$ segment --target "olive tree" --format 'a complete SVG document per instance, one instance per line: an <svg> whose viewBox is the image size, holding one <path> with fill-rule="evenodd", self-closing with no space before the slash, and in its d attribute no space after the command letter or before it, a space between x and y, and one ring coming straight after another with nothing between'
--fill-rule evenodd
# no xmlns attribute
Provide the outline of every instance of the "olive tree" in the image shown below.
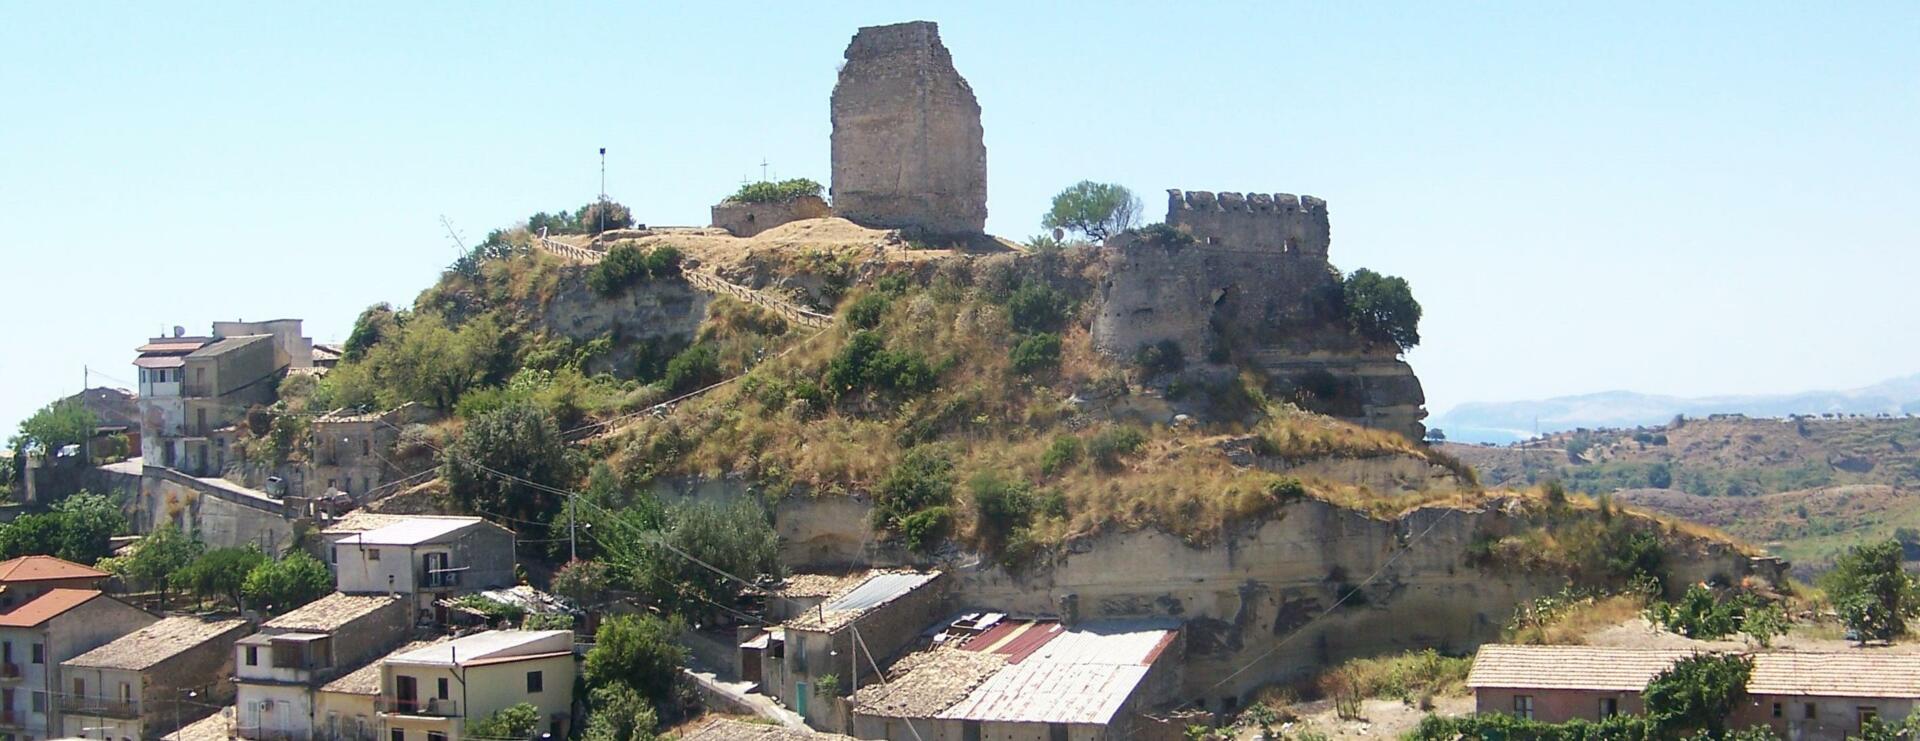
<svg viewBox="0 0 1920 741"><path fill-rule="evenodd" d="M1101 241L1137 225L1143 207L1141 201L1128 189L1120 185L1083 181L1065 189L1054 197L1051 209L1042 219L1042 225L1049 229L1063 229L1080 233L1092 240Z"/></svg>

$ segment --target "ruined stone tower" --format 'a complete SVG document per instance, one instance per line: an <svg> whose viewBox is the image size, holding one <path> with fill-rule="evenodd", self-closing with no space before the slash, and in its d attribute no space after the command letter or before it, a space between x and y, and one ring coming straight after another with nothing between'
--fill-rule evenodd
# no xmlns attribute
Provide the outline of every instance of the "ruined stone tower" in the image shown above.
<svg viewBox="0 0 1920 741"><path fill-rule="evenodd" d="M1108 240L1102 248L1107 270L1091 332L1096 348L1116 359L1131 358L1140 346L1172 340L1187 358L1208 358L1228 342L1242 359L1260 368L1269 379L1269 392L1313 411L1396 432L1416 440L1424 437L1424 392L1417 377L1393 344L1369 341L1354 334L1331 297L1339 292L1339 279L1329 262L1330 231L1327 202L1316 197L1277 194L1170 190L1166 222L1192 238L1192 245L1162 243L1130 233Z"/></svg>
<svg viewBox="0 0 1920 741"><path fill-rule="evenodd" d="M861 28L849 44L832 98L832 196L836 214L857 223L878 228L908 228L942 236L983 233L986 216L986 158L979 106L968 83L958 74L933 22L914 22Z"/></svg>

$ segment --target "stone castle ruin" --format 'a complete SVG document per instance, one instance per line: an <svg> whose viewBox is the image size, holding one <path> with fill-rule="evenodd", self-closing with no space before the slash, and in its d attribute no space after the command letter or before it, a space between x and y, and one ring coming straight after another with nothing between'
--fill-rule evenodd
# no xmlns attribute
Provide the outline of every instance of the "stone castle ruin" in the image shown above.
<svg viewBox="0 0 1920 741"><path fill-rule="evenodd" d="M1327 202L1315 197L1278 194L1170 190L1166 223L1193 237L1191 244L1131 232L1108 241L1104 253L1108 274L1093 325L1095 347L1115 358L1131 358L1140 347L1171 340L1188 359L1218 358L1227 351L1260 367L1271 379L1269 391L1309 409L1360 424L1396 431L1416 440L1424 436L1424 394L1418 380L1392 343L1371 342L1353 334L1339 305L1340 278L1328 260L1330 233Z"/></svg>
<svg viewBox="0 0 1920 741"><path fill-rule="evenodd" d="M986 220L986 156L979 107L970 85L958 74L933 22L915 22L860 28L848 47L831 102L831 194L836 215L869 227L912 229L939 236L983 234Z"/></svg>

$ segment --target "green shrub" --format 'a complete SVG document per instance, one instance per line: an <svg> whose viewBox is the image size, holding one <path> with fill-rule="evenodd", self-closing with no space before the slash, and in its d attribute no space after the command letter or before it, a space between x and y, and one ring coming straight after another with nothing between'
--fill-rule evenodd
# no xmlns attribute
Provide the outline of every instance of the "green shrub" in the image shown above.
<svg viewBox="0 0 1920 741"><path fill-rule="evenodd" d="M1902 560L1903 551L1898 541L1890 539L1882 542L1852 547L1835 561L1834 570L1825 577L1826 590L1839 612L1843 622L1862 644L1870 640L1889 640L1905 632L1907 618L1913 614L1920 597L1914 578L1904 571Z"/></svg>
<svg viewBox="0 0 1920 741"><path fill-rule="evenodd" d="M1009 355L1013 369L1022 373L1034 373L1053 369L1058 366L1061 347L1061 338L1056 334L1050 332L1024 336Z"/></svg>
<svg viewBox="0 0 1920 741"><path fill-rule="evenodd" d="M631 244L616 244L608 251L601 261L589 269L586 278L587 286L597 294L606 297L617 296L634 286L651 279L669 279L680 277L682 256L678 249L671 246L662 246L646 252Z"/></svg>
<svg viewBox="0 0 1920 741"><path fill-rule="evenodd" d="M909 450L881 482L874 492L874 516L877 524L883 526L897 522L912 513L930 507L946 505L951 502L953 486L953 462L943 449L936 446L919 446Z"/></svg>
<svg viewBox="0 0 1920 741"><path fill-rule="evenodd" d="M951 507L939 506L913 513L901 521L900 529L908 548L917 552L927 552L945 538L951 529L952 521Z"/></svg>
<svg viewBox="0 0 1920 741"><path fill-rule="evenodd" d="M1193 246L1198 242L1193 235L1189 232L1165 223L1155 223L1131 231L1144 241L1163 247L1178 248Z"/></svg>
<svg viewBox="0 0 1920 741"><path fill-rule="evenodd" d="M1083 447L1080 438L1071 434L1060 434L1052 440L1042 458L1042 472L1049 476L1056 475L1079 461Z"/></svg>
<svg viewBox="0 0 1920 741"><path fill-rule="evenodd" d="M665 245L656 248L647 253L644 262L649 276L654 279L673 278L681 275L683 255L676 247Z"/></svg>
<svg viewBox="0 0 1920 741"><path fill-rule="evenodd" d="M847 323L859 329L871 329L878 326L891 302L885 294L877 292L869 292L849 304L845 312Z"/></svg>
<svg viewBox="0 0 1920 741"><path fill-rule="evenodd" d="M608 230L630 228L634 222L630 209L622 204L608 200L603 200L583 206L577 213L575 219L578 229L587 233L595 234Z"/></svg>
<svg viewBox="0 0 1920 741"><path fill-rule="evenodd" d="M870 331L861 331L854 334L845 347L830 360L823 384L830 393L841 394L857 390L917 392L932 388L936 375L923 355L915 351L887 349L878 335Z"/></svg>
<svg viewBox="0 0 1920 741"><path fill-rule="evenodd" d="M1110 470L1118 468L1122 458L1136 453L1146 442L1146 435L1139 428L1121 426L1108 428L1092 436L1087 442L1086 449L1091 460L1104 469Z"/></svg>
<svg viewBox="0 0 1920 741"><path fill-rule="evenodd" d="M1183 352L1177 342L1167 339L1151 344L1142 344L1135 353L1134 364L1150 377L1182 370L1185 362Z"/></svg>
<svg viewBox="0 0 1920 741"><path fill-rule="evenodd" d="M726 200L741 203L775 203L792 201L798 198L810 196L819 197L824 190L824 186L817 182L804 178L796 178L776 182L762 181L745 184Z"/></svg>
<svg viewBox="0 0 1920 741"><path fill-rule="evenodd" d="M1010 321L1016 331L1023 333L1050 332L1055 331L1066 321L1069 299L1043 282L1034 280L1026 280L1009 295L1006 304Z"/></svg>
<svg viewBox="0 0 1920 741"><path fill-rule="evenodd" d="M1677 738L1703 731L1715 737L1723 735L1727 718L1743 701L1753 665L1753 659L1739 654L1694 654L1680 660L1650 681L1643 694L1649 716L1666 736Z"/></svg>
<svg viewBox="0 0 1920 741"><path fill-rule="evenodd" d="M696 344L680 353L667 363L662 382L671 394L684 394L723 380L725 376L720 366L718 354L710 345Z"/></svg>
<svg viewBox="0 0 1920 741"><path fill-rule="evenodd" d="M1384 275L1362 268L1345 278L1342 295L1350 323L1359 333L1372 338L1394 342L1403 351L1411 349L1421 341L1417 330L1423 309L1413 297L1408 283L1402 278Z"/></svg>
<svg viewBox="0 0 1920 741"><path fill-rule="evenodd" d="M1006 479L992 472L982 472L971 479L969 486L978 517L976 524L977 535L989 551L998 552L1013 533L1029 525L1035 508L1035 502L1028 485L1023 482Z"/></svg>

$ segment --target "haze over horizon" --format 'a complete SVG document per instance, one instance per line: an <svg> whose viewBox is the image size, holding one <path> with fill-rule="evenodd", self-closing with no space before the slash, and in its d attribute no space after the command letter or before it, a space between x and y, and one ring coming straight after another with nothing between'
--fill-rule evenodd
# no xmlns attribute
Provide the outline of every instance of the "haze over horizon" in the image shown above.
<svg viewBox="0 0 1920 741"><path fill-rule="evenodd" d="M1437 418L1459 402L1537 399L1614 389L1684 397L1854 388L1920 371L1920 315L1909 303L1920 260L1920 48L1920 6L1880 2L1844 6L1611 4L1595 8L1378 6L1374 8L1071 6L864 3L817 7L660 9L622 6L124 7L84 19L62 5L0 5L0 209L3 306L14 319L14 347L0 355L0 435L44 403L79 390L83 364L101 381L131 387L133 346L174 324L199 334L215 319L301 317L316 340L343 340L360 308L379 301L408 304L456 254L439 221L443 214L471 241L530 213L578 206L599 192L598 147L609 148L607 191L650 224L706 223L706 208L769 163L771 176L828 179L828 98L843 48L858 26L933 19L981 102L988 155L990 232L1015 239L1034 234L1051 194L1082 178L1128 185L1159 220L1166 188L1306 193L1329 200L1333 264L1406 276L1425 309L1421 346L1408 355Z"/></svg>

